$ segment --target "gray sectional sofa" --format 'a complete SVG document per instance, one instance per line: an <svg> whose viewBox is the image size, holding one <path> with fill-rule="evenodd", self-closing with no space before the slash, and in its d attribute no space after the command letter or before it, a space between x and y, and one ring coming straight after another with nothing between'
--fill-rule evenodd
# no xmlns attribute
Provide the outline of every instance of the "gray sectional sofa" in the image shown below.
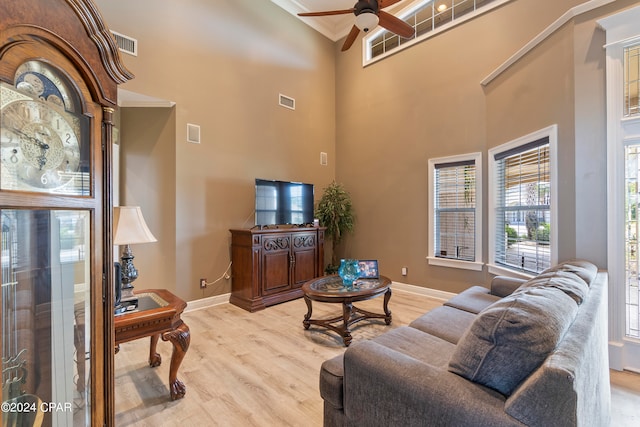
<svg viewBox="0 0 640 427"><path fill-rule="evenodd" d="M588 262L573 260L558 265L527 281L498 276L492 280L491 289L475 285L417 319L408 326L399 327L371 340L354 343L344 354L324 362L320 375L320 393L324 400L324 426L335 426L608 426L610 417L610 391L607 342L607 274Z"/></svg>

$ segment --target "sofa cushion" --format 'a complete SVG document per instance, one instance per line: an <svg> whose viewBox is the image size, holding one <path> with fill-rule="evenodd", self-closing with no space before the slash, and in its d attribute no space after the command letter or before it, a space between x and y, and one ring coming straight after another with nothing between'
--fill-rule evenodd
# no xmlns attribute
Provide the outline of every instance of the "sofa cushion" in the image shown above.
<svg viewBox="0 0 640 427"><path fill-rule="evenodd" d="M472 286L445 302L444 305L475 314L480 312L500 299L500 297L493 295L491 295L489 289L481 286Z"/></svg>
<svg viewBox="0 0 640 427"><path fill-rule="evenodd" d="M370 340L377 344L403 354L416 360L441 369L446 369L449 360L455 348L454 344L416 329L405 326L400 326ZM319 387L321 396L325 402L330 404L336 409L342 409L344 405L344 353L326 361L321 365ZM362 344L357 342L348 347L347 352Z"/></svg>
<svg viewBox="0 0 640 427"><path fill-rule="evenodd" d="M476 318L475 314L457 309L449 306L441 306L431 310L410 323L409 326L430 334L440 338L451 343L456 344Z"/></svg>
<svg viewBox="0 0 640 427"><path fill-rule="evenodd" d="M490 293L497 296L501 297L505 297L511 294L519 287L526 282L526 279L509 277L507 276L495 276L491 282L491 288Z"/></svg>
<svg viewBox="0 0 640 427"><path fill-rule="evenodd" d="M572 298L559 289L551 287L532 287L502 299L480 313L465 334L460 340L449 362L449 370L470 380L494 389L507 396L511 394L518 384L537 368L555 348L575 317L578 307Z"/></svg>
<svg viewBox="0 0 640 427"><path fill-rule="evenodd" d="M561 263L542 272L542 273L562 271L571 273L575 274L583 280L588 286L592 283L596 276L598 272L597 267L593 264L587 261L581 260L569 260Z"/></svg>
<svg viewBox="0 0 640 427"><path fill-rule="evenodd" d="M371 340L378 344L435 367L446 368L451 357L457 346L445 340L411 327L405 326L401 326L385 333Z"/></svg>
<svg viewBox="0 0 640 427"><path fill-rule="evenodd" d="M526 282L513 293L522 292L535 287L552 287L560 290L569 296L579 305L584 301L589 291L589 287L587 283L577 275L573 273L565 271L551 271L541 274Z"/></svg>
<svg viewBox="0 0 640 427"><path fill-rule="evenodd" d="M597 267L589 262L580 260L566 261L546 270L537 276L529 280L520 286L515 292L525 289L535 287L554 287L561 290L571 297L578 304L582 304L588 293L590 284L596 276L597 272Z"/></svg>

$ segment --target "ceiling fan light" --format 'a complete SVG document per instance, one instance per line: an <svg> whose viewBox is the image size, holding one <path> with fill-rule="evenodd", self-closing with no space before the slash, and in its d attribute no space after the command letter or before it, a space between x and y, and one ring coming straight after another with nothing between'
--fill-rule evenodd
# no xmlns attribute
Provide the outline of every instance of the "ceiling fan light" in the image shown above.
<svg viewBox="0 0 640 427"><path fill-rule="evenodd" d="M364 12L356 16L355 24L361 31L367 32L374 28L378 25L379 20L378 16L374 13L368 12Z"/></svg>

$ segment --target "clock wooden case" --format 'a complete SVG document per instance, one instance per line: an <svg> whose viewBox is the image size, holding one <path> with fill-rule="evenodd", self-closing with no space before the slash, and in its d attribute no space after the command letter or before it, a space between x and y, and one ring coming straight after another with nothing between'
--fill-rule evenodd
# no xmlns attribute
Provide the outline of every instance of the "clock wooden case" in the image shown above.
<svg viewBox="0 0 640 427"><path fill-rule="evenodd" d="M113 294L111 153L113 117L117 103L117 86L133 77L121 62L117 47L96 6L89 0L22 0L0 2L0 208L2 232L2 282L0 326L2 330L2 425L114 425L113 390ZM43 411L41 403L57 405L55 411Z"/></svg>

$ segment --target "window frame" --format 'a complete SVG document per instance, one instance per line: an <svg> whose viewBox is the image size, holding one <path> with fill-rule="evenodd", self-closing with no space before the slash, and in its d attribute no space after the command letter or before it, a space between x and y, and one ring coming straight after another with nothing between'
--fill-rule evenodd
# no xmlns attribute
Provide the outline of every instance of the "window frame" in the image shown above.
<svg viewBox="0 0 640 427"><path fill-rule="evenodd" d="M467 21L474 19L503 5L514 0L494 0L489 3L480 7L473 11L442 25L432 30L404 41L398 46L377 56L372 55L372 42L383 33L389 31L380 26L370 32L362 38L362 65L365 67L390 56L407 48L448 30ZM409 2L406 6L398 10L384 10L406 22L413 15L417 13L423 8L434 2L436 0L414 0L413 2Z"/></svg>
<svg viewBox="0 0 640 427"><path fill-rule="evenodd" d="M478 271L482 270L484 265L482 252L483 244L482 240L483 220L482 216L483 208L483 176L482 153L480 152L466 154L428 159L428 194L429 200L428 229L428 253L427 260L429 265L448 267L455 268ZM435 252L436 198L435 166L442 164L453 164L468 161L474 161L475 165L475 192L476 200L475 207L474 260L472 261L454 259L448 258L436 257Z"/></svg>
<svg viewBox="0 0 640 427"><path fill-rule="evenodd" d="M558 260L558 185L557 152L557 123L550 126L520 137L496 147L489 149L488 153L489 175L489 192L488 207L489 225L488 229L489 253L488 271L492 274L526 278L534 277L536 273L531 273L496 263L497 246L496 236L498 205L498 169L496 155L522 147L541 139L548 139L549 147L549 168L550 190L549 212L550 216L550 234L549 238L550 256L550 266L556 265Z"/></svg>

